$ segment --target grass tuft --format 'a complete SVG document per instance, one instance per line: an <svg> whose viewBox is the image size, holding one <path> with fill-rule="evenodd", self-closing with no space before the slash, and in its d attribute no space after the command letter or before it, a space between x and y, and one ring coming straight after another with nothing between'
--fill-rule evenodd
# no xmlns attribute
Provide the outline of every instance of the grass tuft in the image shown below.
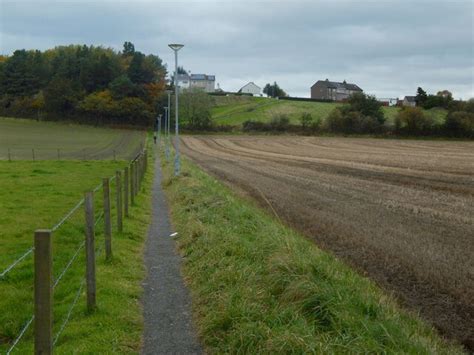
<svg viewBox="0 0 474 355"><path fill-rule="evenodd" d="M462 353L461 348L444 342L434 330L417 317L402 310L372 282L362 277L331 255L323 252L296 232L284 226L252 203L233 194L229 189L188 162L184 160L182 177L174 178L170 165L164 165L165 178L164 185L171 208L173 222L178 233L177 242L184 259L183 272L191 290L194 303L194 313L202 341L209 353L338 353L342 352L361 353L395 352L424 354L437 353Z"/></svg>

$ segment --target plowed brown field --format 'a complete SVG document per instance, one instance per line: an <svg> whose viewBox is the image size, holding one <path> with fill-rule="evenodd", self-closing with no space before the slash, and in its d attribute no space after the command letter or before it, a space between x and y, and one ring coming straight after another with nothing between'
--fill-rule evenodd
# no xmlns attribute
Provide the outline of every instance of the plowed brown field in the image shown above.
<svg viewBox="0 0 474 355"><path fill-rule="evenodd" d="M322 248L330 251L373 279L384 288L394 293L401 303L418 312L447 335L461 341L469 348L474 349L474 142L431 141L298 137L190 136L183 138L183 152L206 170L242 191L248 193L289 225L301 231Z"/></svg>

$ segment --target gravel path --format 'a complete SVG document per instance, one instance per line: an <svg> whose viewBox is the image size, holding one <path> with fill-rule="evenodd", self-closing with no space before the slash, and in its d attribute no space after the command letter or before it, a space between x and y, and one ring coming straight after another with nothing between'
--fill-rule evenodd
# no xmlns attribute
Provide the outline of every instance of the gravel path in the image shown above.
<svg viewBox="0 0 474 355"><path fill-rule="evenodd" d="M162 178L159 160L157 158L155 166L155 179L153 187L152 211L152 222L148 234L145 253L145 262L147 270L147 275L143 284L144 290L143 304L144 310L144 341L142 354L201 354L202 352L192 325L191 308L191 301L180 272L181 259L176 250L175 242L171 236L172 230L166 200L161 185Z"/></svg>

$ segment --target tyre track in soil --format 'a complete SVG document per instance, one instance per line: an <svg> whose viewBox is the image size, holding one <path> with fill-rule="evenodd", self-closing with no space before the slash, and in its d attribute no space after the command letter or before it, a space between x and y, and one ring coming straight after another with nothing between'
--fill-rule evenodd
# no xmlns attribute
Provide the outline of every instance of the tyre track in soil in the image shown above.
<svg viewBox="0 0 474 355"><path fill-rule="evenodd" d="M443 172L437 172L424 161L426 149L435 149L424 141L418 150L411 147L411 155L406 157L406 166L417 166L417 159L423 171L410 168L383 166L377 153L377 164L371 164L365 156L363 162L350 162L353 156L358 156L358 150L368 149L359 146L358 141L376 148L381 140L361 139L343 144L353 149L338 149L338 138L316 139L307 138L291 146L297 137L185 137L183 141L183 152L206 170L240 191L253 197L265 208L269 207L262 194L286 223L302 232L324 249L330 251L373 279L386 290L394 293L401 303L418 312L446 335L460 341L470 349L474 349L474 262L472 258L474 251L473 233L474 229L474 149L474 145L453 143L450 152L445 157L439 152ZM335 147L316 154L311 151L321 141ZM464 162L460 164L457 159L445 159L454 150L462 150ZM391 154L387 151L387 165L392 165ZM410 146L416 147L416 142L409 141ZM300 156L292 155L293 150ZM278 153L272 152L273 146Z"/></svg>

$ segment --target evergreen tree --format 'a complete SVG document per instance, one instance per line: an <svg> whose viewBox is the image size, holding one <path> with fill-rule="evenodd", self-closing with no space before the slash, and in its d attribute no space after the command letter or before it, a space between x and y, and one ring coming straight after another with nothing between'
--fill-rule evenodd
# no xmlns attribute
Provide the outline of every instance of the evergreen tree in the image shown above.
<svg viewBox="0 0 474 355"><path fill-rule="evenodd" d="M135 53L135 49L134 45L130 42L126 41L123 46L123 53L122 51L123 56L131 56Z"/></svg>
<svg viewBox="0 0 474 355"><path fill-rule="evenodd" d="M425 103L428 97L426 91L425 91L420 87L418 87L417 92L417 96L416 94L415 99L417 106L423 106Z"/></svg>

